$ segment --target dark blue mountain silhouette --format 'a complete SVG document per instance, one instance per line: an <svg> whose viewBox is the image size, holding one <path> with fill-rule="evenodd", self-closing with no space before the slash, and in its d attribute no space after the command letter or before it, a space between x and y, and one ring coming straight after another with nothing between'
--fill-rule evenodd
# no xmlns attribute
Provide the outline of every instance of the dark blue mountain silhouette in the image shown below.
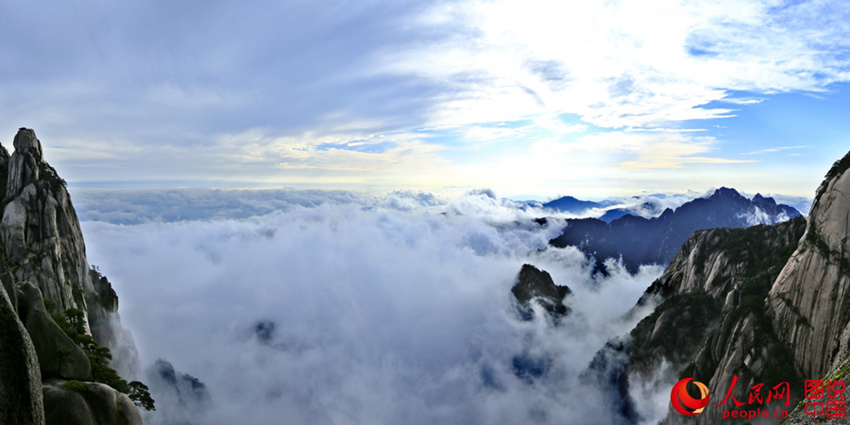
<svg viewBox="0 0 850 425"><path fill-rule="evenodd" d="M566 196L553 200L543 204L543 207L563 212L567 212L577 214L581 213L586 210L592 208L596 208L604 206L605 204L589 201L580 200L571 196Z"/></svg>
<svg viewBox="0 0 850 425"><path fill-rule="evenodd" d="M648 219L627 214L608 223L602 220L591 218L567 220L568 224L561 235L550 241L551 245L558 247L575 246L597 260L597 268L605 273L604 260L608 258L622 258L624 264L630 272L635 273L641 264L667 264L679 250L681 246L694 231L716 227L740 228L758 224L771 224L799 216L799 211L787 205L778 204L771 198L758 194L751 200L740 195L736 190L722 187L707 198L698 198L684 204L675 210L666 209L659 217Z"/></svg>

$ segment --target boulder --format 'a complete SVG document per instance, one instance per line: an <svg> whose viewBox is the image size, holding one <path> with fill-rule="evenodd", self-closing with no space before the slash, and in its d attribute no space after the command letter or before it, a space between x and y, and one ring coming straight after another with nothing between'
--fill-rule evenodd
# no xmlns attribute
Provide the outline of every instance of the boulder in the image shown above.
<svg viewBox="0 0 850 425"><path fill-rule="evenodd" d="M142 425L142 420L138 409L129 397L104 384L87 382L54 380L44 385L44 402L47 425Z"/></svg>
<svg viewBox="0 0 850 425"><path fill-rule="evenodd" d="M16 153L29 153L39 160L42 158L42 150L40 142L32 129L20 128L14 139L13 144Z"/></svg>

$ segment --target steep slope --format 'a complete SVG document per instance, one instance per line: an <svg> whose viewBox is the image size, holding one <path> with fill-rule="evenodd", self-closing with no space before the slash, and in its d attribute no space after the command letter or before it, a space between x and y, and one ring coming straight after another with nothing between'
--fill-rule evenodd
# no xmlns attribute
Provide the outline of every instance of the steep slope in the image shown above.
<svg viewBox="0 0 850 425"><path fill-rule="evenodd" d="M775 225L761 225L743 229L714 229L695 232L668 266L663 275L650 286L638 304L659 303L654 312L639 322L630 334L621 373L630 380L673 382L677 376L692 377L707 384L711 394L725 395L735 375L738 379L733 395L740 400L748 398L746 391L758 380L799 382L800 377L787 367L791 357L771 329L764 302L772 283L796 247L805 227L805 219L800 217ZM709 409L693 420L697 423L710 424L719 422L721 409ZM668 417L668 423L676 423L680 418L675 414Z"/></svg>
<svg viewBox="0 0 850 425"><path fill-rule="evenodd" d="M670 278L660 283L662 290L676 291L679 295L666 300L659 310L682 299L704 298L701 306L712 305L714 309L701 316L671 315L679 319L666 323L660 315L653 325L653 334L646 343L646 333L641 334L641 323L632 333L637 346L652 346L655 335L679 335L674 341L678 345L671 351L666 352L666 358L683 377L693 377L707 384L710 392L721 398L715 402L720 403L736 376L738 380L732 395L739 400L748 400L748 389L759 382L772 387L780 382L789 382L796 398L800 390L800 375L794 373L788 351L771 328L770 321L765 311L765 299L772 283L795 248L805 228L805 222L801 217L788 222L772 226L758 226L746 229L715 229L707 233L713 233L715 245L695 244L685 248L691 261L670 268ZM698 417L698 423L712 424L720 420L722 409L713 407ZM636 349L632 358L633 363L640 363L642 350ZM668 422L673 423L680 419L677 413L668 417ZM693 334L701 335L701 340L693 340Z"/></svg>
<svg viewBox="0 0 850 425"><path fill-rule="evenodd" d="M649 288L639 303L659 303L655 311L636 326L622 351L628 353L621 361L621 374L630 382L653 380L670 383L689 376L707 384L712 404L696 417L687 418L671 410L663 423L720 423L724 409L737 408L732 399L720 407L728 391L748 409L768 405L770 409L793 409L802 395L802 380L820 378L841 379L850 369L850 253L847 248L850 222L850 204L845 194L850 193L850 157L849 153L832 167L817 193L808 223L801 218L771 226L756 226L745 229L718 229L696 232L690 237L659 279ZM790 401L750 402L754 384L764 384L763 397L772 386L788 383ZM810 423L799 406L789 423ZM665 369L668 376L657 379Z"/></svg>
<svg viewBox="0 0 850 425"><path fill-rule="evenodd" d="M840 357L845 357L848 350L846 339L850 332L850 240L850 153L834 165L821 185L810 213L808 226L800 246L786 265L770 292L768 301L775 331L793 351L797 370L800 374L811 377L823 376ZM842 335L845 341L842 345Z"/></svg>
<svg viewBox="0 0 850 425"><path fill-rule="evenodd" d="M18 338L13 331L9 344L0 345L0 364L11 362L22 366L36 360L40 374L28 372L26 382L14 381L18 391L37 387L44 394L31 402L33 423L62 424L141 424L139 411L128 396L104 384L79 382L98 379L117 386L124 393L130 393L130 387L107 366L109 355L100 345L114 349L116 330L121 330L116 318L117 298L108 281L89 269L80 226L64 181L43 158L42 147L33 130L21 128L14 139L14 152L11 156L0 146L0 184L3 214L0 220L0 275L4 288L1 303L12 304L19 326L15 325L4 308L5 329L25 330ZM3 389L0 393L0 407L14 401L17 396ZM28 403L20 397L17 404ZM27 415L21 410L19 418ZM2 423L29 423L12 421ZM8 412L2 411L0 419Z"/></svg>
<svg viewBox="0 0 850 425"><path fill-rule="evenodd" d="M608 223L598 219L570 219L561 235L549 242L555 247L576 246L587 254L596 257L599 268L606 258L622 258L627 268L634 273L640 264L667 264L694 231L713 228L740 228L758 224L770 224L780 222L801 215L798 211L786 205L777 205L773 199L757 195L751 200L742 196L733 189L719 188L709 198L701 198L685 203L674 211L667 208L659 217L648 219L631 215L625 215Z"/></svg>

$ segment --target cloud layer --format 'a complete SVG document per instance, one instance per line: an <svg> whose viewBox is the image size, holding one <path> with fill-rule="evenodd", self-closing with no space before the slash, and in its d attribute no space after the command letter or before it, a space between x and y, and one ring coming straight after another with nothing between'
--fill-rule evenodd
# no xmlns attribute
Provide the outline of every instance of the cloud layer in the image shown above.
<svg viewBox="0 0 850 425"><path fill-rule="evenodd" d="M455 423L459 424L568 423L613 423L613 415L597 389L580 385L577 377L608 338L622 334L634 324L618 320L660 271L655 267L632 277L616 268L610 278L591 278L587 260L576 250L545 249L547 240L560 230L558 223L539 227L524 210L504 206L487 191L449 201L440 215L413 196L379 203L331 202L238 220L187 221L125 225L84 221L89 259L111 278L120 297L123 323L133 331L144 364L162 357L208 385L212 407L197 423L278 423L281 417L302 424ZM521 321L510 298L510 289L521 265L527 261L549 271L557 283L573 289L572 314L557 327L539 310L534 321ZM517 361L546 365L544 374L530 378L516 371Z"/></svg>

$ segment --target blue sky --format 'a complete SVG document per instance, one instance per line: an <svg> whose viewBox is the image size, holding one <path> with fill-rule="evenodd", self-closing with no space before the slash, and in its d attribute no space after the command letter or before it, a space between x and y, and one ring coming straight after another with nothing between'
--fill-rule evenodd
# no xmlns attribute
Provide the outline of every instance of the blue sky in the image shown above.
<svg viewBox="0 0 850 425"><path fill-rule="evenodd" d="M411 189L446 193L490 186L498 195L549 197L565 193L590 198L651 192L702 191L725 184L749 192L811 196L831 163L848 151L850 135L850 3L823 1L619 1L597 2L523 1L257 1L127 1L27 2L14 0L0 3L0 127L6 147L19 126L33 127L46 147L46 157L74 187L282 187L369 190Z"/></svg>

